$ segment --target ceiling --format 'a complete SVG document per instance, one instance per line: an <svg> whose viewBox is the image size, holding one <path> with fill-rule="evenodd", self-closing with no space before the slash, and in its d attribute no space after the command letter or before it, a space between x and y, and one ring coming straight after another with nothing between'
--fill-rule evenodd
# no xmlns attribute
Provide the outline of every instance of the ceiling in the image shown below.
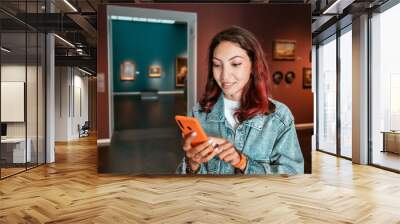
<svg viewBox="0 0 400 224"><path fill-rule="evenodd" d="M2 46L13 49L14 53L24 55L31 52L35 52L36 45L33 43L28 43L28 47L25 51L25 43L24 32L27 27L29 31L50 32L54 32L64 39L73 44L74 47L66 43L59 38L55 38L56 50L56 65L68 65L85 66L94 71L96 70L97 20L97 12L99 5L109 3L149 3L153 2L162 3L191 3L195 2L202 3L247 3L251 4L255 3L270 4L310 4L312 9L313 37L318 35L345 15L344 14L324 15L323 11L333 5L336 0L67 0L47 0L47 9L45 0L0 0L0 28L2 32ZM388 0L340 0L344 4L337 6L338 10L354 14L367 8L375 7L383 3ZM52 7L53 13L48 13Z"/></svg>

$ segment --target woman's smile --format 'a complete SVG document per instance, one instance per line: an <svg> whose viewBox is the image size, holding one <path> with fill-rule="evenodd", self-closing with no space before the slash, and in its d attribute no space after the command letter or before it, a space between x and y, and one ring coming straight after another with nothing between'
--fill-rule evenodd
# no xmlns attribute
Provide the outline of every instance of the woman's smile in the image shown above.
<svg viewBox="0 0 400 224"><path fill-rule="evenodd" d="M221 82L221 85L224 90L228 90L229 89L237 83L235 82Z"/></svg>

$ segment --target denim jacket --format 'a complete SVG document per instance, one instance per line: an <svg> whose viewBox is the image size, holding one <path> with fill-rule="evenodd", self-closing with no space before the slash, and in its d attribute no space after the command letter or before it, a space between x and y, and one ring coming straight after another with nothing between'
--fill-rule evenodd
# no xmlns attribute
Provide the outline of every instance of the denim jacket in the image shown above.
<svg viewBox="0 0 400 224"><path fill-rule="evenodd" d="M238 151L244 154L247 158L247 163L243 174L300 174L304 173L304 162L301 150L298 141L294 123L294 119L290 111L287 106L275 100L270 100L276 107L273 113L266 115L258 115L239 124L234 132L225 118L224 113L224 108L223 95L222 93L217 102L209 113L201 112L199 104L193 107L191 115L198 119L202 127L208 136L222 137L232 143ZM216 156L205 163L200 164L197 174L235 174L235 168L230 164L220 159ZM176 172L186 175L186 167L187 165L184 157Z"/></svg>

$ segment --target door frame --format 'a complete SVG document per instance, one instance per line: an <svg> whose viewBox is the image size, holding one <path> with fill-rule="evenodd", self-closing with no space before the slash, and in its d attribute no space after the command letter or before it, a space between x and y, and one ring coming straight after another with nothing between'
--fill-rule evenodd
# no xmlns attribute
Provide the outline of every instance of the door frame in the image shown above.
<svg viewBox="0 0 400 224"><path fill-rule="evenodd" d="M187 111L191 111L197 100L197 13L168 10L152 9L127 6L121 6L107 5L107 32L108 66L108 74L109 83L108 81L109 113L109 136L111 137L114 130L114 113L113 90L113 58L112 51L113 53L112 44L112 16L120 16L131 17L148 18L164 20L173 20L177 22L182 22L187 24L187 38L188 60L187 97Z"/></svg>

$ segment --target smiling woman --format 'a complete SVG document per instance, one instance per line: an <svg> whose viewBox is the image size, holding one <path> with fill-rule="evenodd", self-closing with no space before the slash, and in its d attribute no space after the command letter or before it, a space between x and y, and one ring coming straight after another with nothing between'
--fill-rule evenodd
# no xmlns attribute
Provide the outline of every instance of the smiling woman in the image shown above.
<svg viewBox="0 0 400 224"><path fill-rule="evenodd" d="M297 137L293 117L287 106L275 100L271 99L268 87L269 72L265 55L260 44L253 34L243 28L235 26L218 33L213 39L209 48L208 73L208 79L204 96L192 111L192 115L198 119L209 137L208 141L194 146L191 144L196 135L194 132L184 137L183 149L185 156L177 171L183 174L189 173L210 174L232 174L236 173L253 174L295 174L304 173L304 161Z"/></svg>

